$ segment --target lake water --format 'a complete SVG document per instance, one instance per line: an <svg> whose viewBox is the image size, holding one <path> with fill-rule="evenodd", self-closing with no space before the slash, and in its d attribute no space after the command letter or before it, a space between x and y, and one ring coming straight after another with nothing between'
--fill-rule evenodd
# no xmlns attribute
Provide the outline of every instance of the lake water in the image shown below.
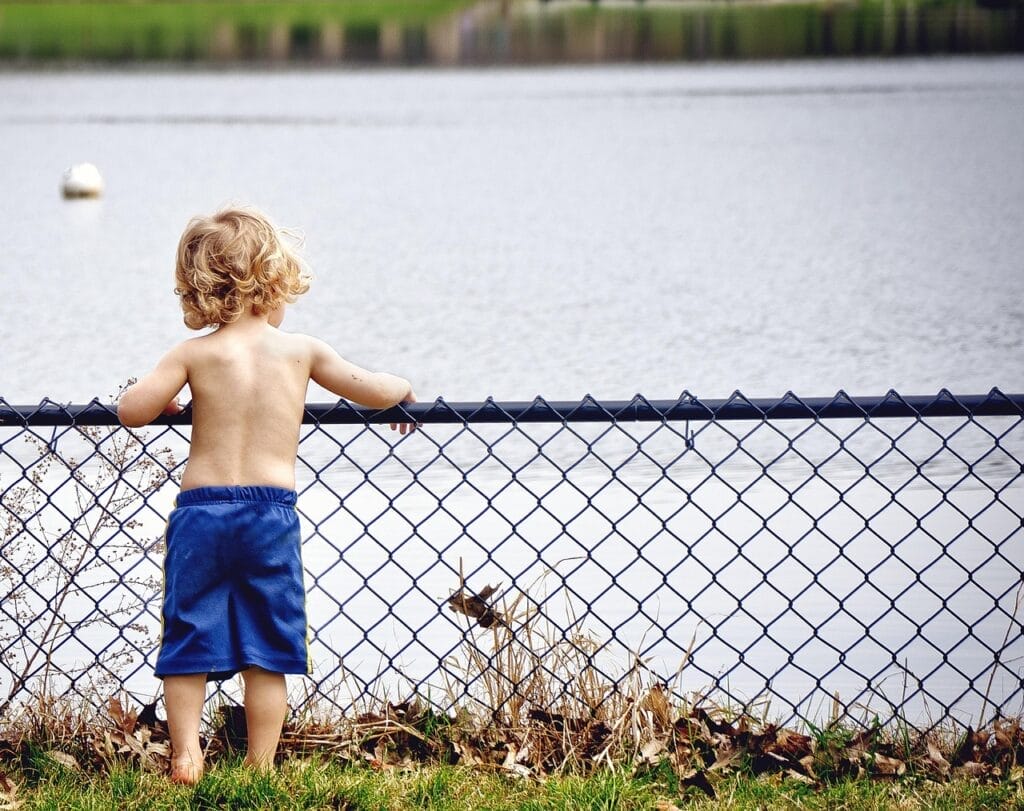
<svg viewBox="0 0 1024 811"><path fill-rule="evenodd" d="M315 286L289 313L285 328L316 333L358 363L407 374L423 399L630 397L673 398L685 388L706 399L740 389L749 396L883 393L892 386L906 394L1024 389L1024 59L452 71L20 73L0 75L0 136L5 158L1 397L16 404L108 397L127 377L143 373L171 343L186 337L171 289L175 242L189 217L232 201L251 202L304 233ZM831 671L822 688L848 696L860 689L828 645L864 632L807 578L807 567L860 618L870 620L901 592L905 617L877 626L856 652L861 671L899 680L898 663L875 642L901 650L914 675L940 667L941 653L915 636L915 625L940 646L958 646L966 626L946 611L935 621L934 593L952 593L965 575L954 560L983 564L989 543L1020 531L1021 487L1011 483L977 529L963 530L963 514L980 515L994 497L973 478L935 512L936 491L920 481L848 548L856 516L833 511L820 536L798 509L782 511L767 528L747 508L771 512L780 490L762 480L710 535L704 523L736 499L715 484L698 487L708 468L691 455L632 514L629 496L608 490L604 462L592 457L572 472L573 489L541 469L499 497L499 511L524 517L542 493L549 512L515 531L481 499L508 477L491 458L466 482L443 465L422 477L450 510L394 553L404 572L387 567L386 544L410 532L375 488L396 497L447 433L436 429L401 446L362 488L362 474L335 464L304 497L310 571L333 570L310 597L314 624L330 622L344 651L383 602L358 588L363 581L421 618L448 595L460 559L486 583L517 572L524 587L545 567L566 573L587 600L616 581L596 602L600 631L639 648L649 619L635 614L658 572L673 569L672 591L650 592L642 609L672 625L664 658L727 617L728 641L708 645L698 664L713 676L751 642L759 618L779 615L776 637L803 640L808 628L785 610L786 591L822 634L802 647L775 686L782 696L804 696L823 667ZM428 672L458 636L440 617L417 635L400 623L377 624L346 666L370 668L409 643L408 672ZM98 164L108 183L103 200L66 202L57 193L62 168L85 159ZM1008 544L979 583L1010 609L1023 560ZM1007 624L1000 613L979 613L976 584L948 603L995 649ZM786 668L787 650L758 644L731 684L738 694L758 692L758 669ZM417 522L436 512L437 496L414 488L396 506ZM578 572L572 562L608 530L608 518L578 504L590 498L620 526ZM964 690L963 678L944 672L930 681L932 695L951 702ZM725 459L731 439L713 428L697 441L709 460ZM346 447L351 461L386 453L387 445L370 436ZM326 465L337 446L317 436L304 445L304 458ZM962 475L960 463L944 452L934 479L951 489ZM792 455L777 473L784 487L795 490L807 471ZM849 494L863 512L878 509L879 491L869 481ZM600 449L606 459L627 459L633 439L625 432ZM666 431L645 445L654 456L678 453L678 437ZM797 500L814 516L835 496L808 488ZM467 436L468 448L447 448L466 471L484 451ZM903 446L918 464L935 438L924 432ZM989 437L960 435L965 459L983 452ZM657 466L628 471L632 487L650 486ZM136 536L159 535L160 514L147 512ZM848 559L872 575L851 593ZM1012 478L992 455L977 474ZM829 474L849 486L860 476L854 464ZM1024 445L1018 428L1005 445L1021 459ZM743 482L759 470L756 461L730 473ZM972 637L956 655L979 661ZM148 675L131 682L143 694L156 686ZM898 541L902 557L877 565ZM1016 694L1012 677L994 695ZM827 452L826 436L807 453Z"/></svg>
<svg viewBox="0 0 1024 811"><path fill-rule="evenodd" d="M802 394L912 392L1024 389L1024 59L536 69L465 72L53 73L0 75L0 142L4 145L2 358L0 395L12 402L101 398L151 366L168 345L187 336L171 291L174 247L188 217L236 200L257 204L284 225L303 229L315 286L287 317L286 328L317 333L357 362L409 375L421 396L455 400L631 396L674 397L686 387L700 396ZM103 200L66 202L57 194L61 172L69 163L96 162L108 183Z"/></svg>

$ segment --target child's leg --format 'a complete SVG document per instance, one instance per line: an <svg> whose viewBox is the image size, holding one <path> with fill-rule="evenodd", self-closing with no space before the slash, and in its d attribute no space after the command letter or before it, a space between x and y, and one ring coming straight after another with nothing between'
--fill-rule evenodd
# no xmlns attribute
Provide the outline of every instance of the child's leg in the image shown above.
<svg viewBox="0 0 1024 811"><path fill-rule="evenodd" d="M191 674L185 675L165 676L164 681L165 698L172 749L171 780L191 784L198 782L203 772L203 756L199 739L199 730L206 691L206 674Z"/></svg>
<svg viewBox="0 0 1024 811"><path fill-rule="evenodd" d="M255 666L241 672L245 684L244 703L248 736L248 751L245 763L263 769L272 769L280 736L288 710L285 678L283 674L270 672Z"/></svg>

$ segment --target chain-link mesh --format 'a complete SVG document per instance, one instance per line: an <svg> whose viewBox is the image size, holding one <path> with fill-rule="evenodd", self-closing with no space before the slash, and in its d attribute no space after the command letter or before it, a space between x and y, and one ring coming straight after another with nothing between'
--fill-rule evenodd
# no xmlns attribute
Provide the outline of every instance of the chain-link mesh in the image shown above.
<svg viewBox="0 0 1024 811"><path fill-rule="evenodd" d="M313 672L303 698L340 706L416 693L444 708L474 702L500 714L513 702L538 701L527 680L543 677L550 696L576 689L581 667L612 686L639 668L679 690L745 709L770 701L769 715L783 721L841 711L931 723L1021 711L1021 598L1024 434L1024 394L978 396L853 398L701 401L686 394L674 402L495 403L415 405L403 415L423 425L405 438L387 429L400 410L380 413L339 405L307 407L297 468ZM0 399L0 712L39 689L93 697L124 689L145 701L158 691L152 672L160 626L162 533L188 453L188 413L143 430L121 429L110 405L14 407Z"/></svg>

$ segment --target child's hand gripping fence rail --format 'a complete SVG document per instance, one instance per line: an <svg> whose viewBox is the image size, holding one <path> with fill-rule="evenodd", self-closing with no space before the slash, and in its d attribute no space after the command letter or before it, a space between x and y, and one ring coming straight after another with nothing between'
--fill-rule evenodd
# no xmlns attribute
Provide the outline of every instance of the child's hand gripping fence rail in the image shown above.
<svg viewBox="0 0 1024 811"><path fill-rule="evenodd" d="M502 715L598 706L639 669L675 689L746 709L770 700L769 714L783 722L835 712L912 720L920 726L1019 712L1024 701L1020 601L1024 543L1024 396L993 392L979 396L801 398L655 401L622 402L422 404L377 413L341 404L308 406L297 468L314 673L307 698L348 706L366 699L392 699L416 692L440 707L473 704ZM11 406L0 399L0 714L39 690L94 699L125 689L145 702L158 690L152 672L160 626L162 532L188 452L189 412L132 432L119 427L112 405ZM424 424L405 438L386 429L397 418Z"/></svg>

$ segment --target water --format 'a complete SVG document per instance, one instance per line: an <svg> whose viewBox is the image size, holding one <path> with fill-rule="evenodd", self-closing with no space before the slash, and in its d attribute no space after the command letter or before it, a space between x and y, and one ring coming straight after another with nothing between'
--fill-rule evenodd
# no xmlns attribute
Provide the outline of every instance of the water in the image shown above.
<svg viewBox="0 0 1024 811"><path fill-rule="evenodd" d="M0 129L4 166L0 396L14 403L106 397L188 334L171 291L174 247L188 217L232 201L251 202L306 233L305 253L316 276L313 290L287 315L286 328L319 334L356 362L406 374L423 399L579 398L674 397L685 388L700 396L804 394L958 391L1023 390L1024 59L402 72L30 73L0 75ZM415 611L428 610L454 586L450 569L430 567L444 544L447 561L519 571L579 555L579 541L601 533L601 518L589 512L540 559L518 539L492 550L507 529L489 511L454 545L447 525L402 548L402 564L418 576ZM672 648L730 612L741 637L747 616L772 616L782 608L776 588L802 587L786 564L741 604L705 586L707 568L721 565L759 525L739 509L735 525L703 542L698 514L674 530L692 546L673 583L695 611L672 630ZM620 582L597 606L601 620L613 624L633 615L650 574L632 549L613 537L595 555ZM334 616L328 593L350 594L379 561L378 541L364 535L349 551L359 571L337 576L311 599L311 612ZM82 160L97 162L108 183L103 200L64 202L56 190L63 167ZM893 560L847 602L868 620L880 593L898 594L914 571ZM948 562L929 567L929 540L915 537L902 548L925 582L947 594L964 575ZM914 627L883 626L872 635L909 657L914 672L927 674L935 650L913 640ZM847 552L866 568L902 535L902 515L874 522L879 543L863 537ZM838 553L784 514L775 530L795 547L789 563ZM829 618L832 599L812 589L799 598L800 611L822 623L825 642L859 633ZM649 495L637 537L680 510L680 492ZM740 557L719 579L734 596L762 581ZM811 673L836 666L819 640L800 649L796 663ZM862 668L891 680L887 655L867 639L857 650ZM785 549L761 537L744 551L765 568ZM368 521L381 510L371 487L345 502ZM409 631L389 623L374 630L379 648L393 652ZM680 552L668 538L651 541L650 558L665 570ZM1019 530L1011 514L992 512L986 533L997 540ZM323 528L334 544L359 535L358 521L345 517ZM979 635L999 643L1003 618L996 614L971 619ZM545 505L568 524L577 495L558 492ZM1016 583L1017 558L995 567L994 594ZM988 545L970 532L957 542L956 556L974 560ZM968 516L982 509L990 495L970 486L958 496ZM453 629L439 621L418 640L445 650ZM478 505L470 492L450 499L450 509L470 523ZM599 465L579 471L584 492L598 491L608 478ZM315 518L332 510L328 493L305 495L304 509ZM338 553L313 541L306 565L327 568ZM682 608L667 591L644 609L667 618ZM772 671L786 652L757 647L750 660ZM722 509L721 494L708 487L693 502L712 515ZM929 516L930 494L906 493L911 515ZM823 582L841 595L847 572L839 558ZM964 631L949 621L929 638L954 645ZM376 529L382 538L403 537L404 524L392 515ZM560 530L549 520L525 540L540 547ZM382 468L374 482L400 490L405 473L397 461L394 479ZM976 591L962 590L949 606L967 616ZM914 623L928 623L928 598L906 607ZM385 570L372 583L380 590L409 586ZM428 515L435 502L409 496L408 514ZM963 685L932 679L936 695L956 697ZM617 633L629 645L642 641L644 629L631 624ZM845 673L834 671L827 686L851 695ZM429 445L409 443L402 459L430 453ZM601 571L588 568L575 576L600 586ZM1020 511L1019 482L1002 496ZM714 649L707 648L701 665L715 674ZM779 682L776 688L800 696L802 685ZM950 543L958 522L936 534ZM480 472L479 488L500 485ZM483 581L502 578L482 567Z"/></svg>
<svg viewBox="0 0 1024 811"><path fill-rule="evenodd" d="M286 320L286 328L319 334L357 362L406 374L424 397L459 399L553 397L674 397L686 387L700 396L829 393L841 387L855 394L1023 388L1024 265L1024 59L588 68L466 72L0 74L0 133L5 159L2 343L2 396L9 401L76 400L108 395L189 332L181 325L170 281L176 240L190 216L236 200L257 204L282 224L302 228L316 282ZM108 183L103 200L64 202L56 191L63 167L86 159L98 164Z"/></svg>

